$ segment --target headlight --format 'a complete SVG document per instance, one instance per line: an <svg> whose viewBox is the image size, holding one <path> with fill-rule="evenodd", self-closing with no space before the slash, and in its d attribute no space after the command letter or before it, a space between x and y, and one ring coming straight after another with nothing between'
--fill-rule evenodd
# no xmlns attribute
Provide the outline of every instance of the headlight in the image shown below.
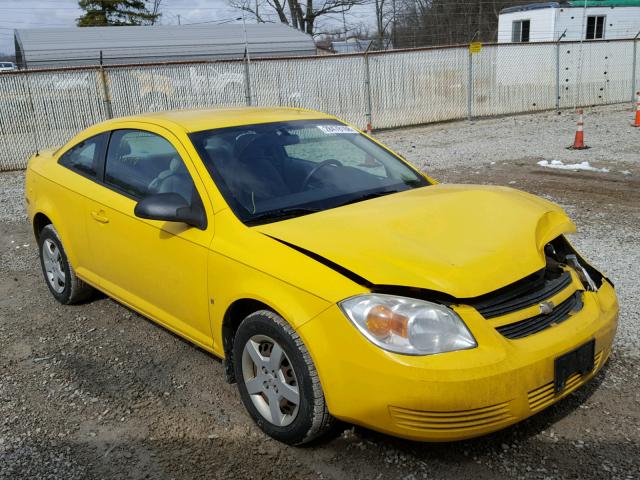
<svg viewBox="0 0 640 480"><path fill-rule="evenodd" d="M425 355L474 348L477 344L474 338L458 315L452 310L442 305L416 299L380 294L366 294L349 298L339 303L340 308L361 332L374 344L388 351L412 355Z"/></svg>

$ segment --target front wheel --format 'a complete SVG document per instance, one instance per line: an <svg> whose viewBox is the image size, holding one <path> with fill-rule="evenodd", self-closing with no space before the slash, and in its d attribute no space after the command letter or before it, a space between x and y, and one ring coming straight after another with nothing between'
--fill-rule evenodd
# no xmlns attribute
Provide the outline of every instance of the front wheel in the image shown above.
<svg viewBox="0 0 640 480"><path fill-rule="evenodd" d="M250 314L240 325L235 337L233 350L235 374L243 403L256 423L265 433L278 440L291 445L298 445L306 443L329 431L335 421L328 411L316 369L306 348L300 338L284 319L267 309Z"/></svg>

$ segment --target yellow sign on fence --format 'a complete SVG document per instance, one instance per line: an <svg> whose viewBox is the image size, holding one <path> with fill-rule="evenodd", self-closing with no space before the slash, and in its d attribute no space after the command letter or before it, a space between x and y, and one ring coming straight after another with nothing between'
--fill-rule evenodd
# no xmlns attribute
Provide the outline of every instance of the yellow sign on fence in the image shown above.
<svg viewBox="0 0 640 480"><path fill-rule="evenodd" d="M469 49L471 53L478 53L481 51L482 47L482 43L480 42L473 42L469 44Z"/></svg>

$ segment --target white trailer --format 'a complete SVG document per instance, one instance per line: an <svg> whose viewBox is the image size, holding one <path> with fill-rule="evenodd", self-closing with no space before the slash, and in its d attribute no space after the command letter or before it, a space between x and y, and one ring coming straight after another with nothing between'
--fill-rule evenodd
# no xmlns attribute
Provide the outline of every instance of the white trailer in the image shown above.
<svg viewBox="0 0 640 480"><path fill-rule="evenodd" d="M498 30L498 43L550 42L555 41L606 40L629 38L635 38L640 32L640 0L573 0L564 2L545 2L505 8L500 12Z"/></svg>

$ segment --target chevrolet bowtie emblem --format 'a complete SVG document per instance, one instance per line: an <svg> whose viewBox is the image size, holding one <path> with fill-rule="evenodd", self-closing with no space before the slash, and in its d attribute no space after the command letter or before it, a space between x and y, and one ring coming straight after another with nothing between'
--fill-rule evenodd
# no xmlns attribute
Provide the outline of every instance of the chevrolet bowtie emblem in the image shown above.
<svg viewBox="0 0 640 480"><path fill-rule="evenodd" d="M549 314L553 311L554 307L554 306L553 302L549 301L545 301L539 304L540 313L543 314Z"/></svg>

